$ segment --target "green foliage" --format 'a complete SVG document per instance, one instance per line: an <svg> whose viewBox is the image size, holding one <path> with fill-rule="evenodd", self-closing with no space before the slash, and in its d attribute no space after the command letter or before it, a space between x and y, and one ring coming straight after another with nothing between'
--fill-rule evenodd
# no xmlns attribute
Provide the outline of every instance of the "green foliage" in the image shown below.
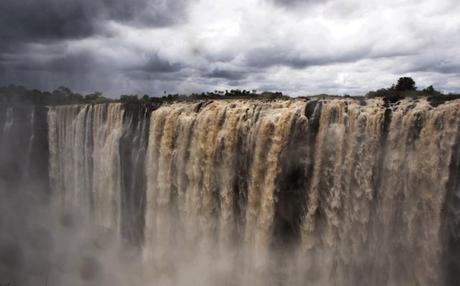
<svg viewBox="0 0 460 286"><path fill-rule="evenodd" d="M372 98L379 97L390 98L395 97L393 98L400 97L400 96L393 88L389 88L389 89L382 88L375 91L371 91L366 94L366 97Z"/></svg>
<svg viewBox="0 0 460 286"><path fill-rule="evenodd" d="M433 96L442 96L443 94L439 91L435 90L433 86L431 85L422 90L422 93Z"/></svg>
<svg viewBox="0 0 460 286"><path fill-rule="evenodd" d="M96 92L89 94L84 97L84 103L93 103L93 104L109 102L110 102L114 100L107 98L103 96L101 92Z"/></svg>
<svg viewBox="0 0 460 286"><path fill-rule="evenodd" d="M78 93L74 93L68 88L62 86L51 92L36 90L29 90L22 86L10 85L11 86L0 87L0 103L11 104L18 103L36 105L56 105L71 104L94 103L110 102L112 100L103 96L101 92L97 92L84 96Z"/></svg>
<svg viewBox="0 0 460 286"><path fill-rule="evenodd" d="M400 78L399 78L397 83L395 87L393 88L397 91L414 91L417 89L415 85L415 81L410 77L402 77Z"/></svg>
<svg viewBox="0 0 460 286"><path fill-rule="evenodd" d="M411 97L427 97L431 98L436 97L445 97L447 96L437 90L431 85L422 90L416 90L415 82L412 78L408 77L400 77L396 85L389 88L383 88L375 91L371 91L366 94L367 98L381 97L387 99L391 101L397 101L404 98Z"/></svg>
<svg viewBox="0 0 460 286"><path fill-rule="evenodd" d="M200 100L241 99L273 100L276 99L288 99L289 96L284 95L280 92L275 92L265 91L261 92L236 89L197 93L189 95L179 94L170 94L159 97L151 97L146 94L141 97L138 95L121 95L119 100L111 99L103 96L102 92L96 92L85 95L73 92L68 88L62 86L51 92L36 90L37 89L29 90L22 86L11 85L9 86L0 87L0 104L12 104L16 103L36 105L89 104L104 103L118 101L130 105L152 107L160 105L164 102ZM367 98L379 97L383 98L388 102L396 102L401 99L408 97L427 97L429 101L435 104L441 103L447 100L460 97L460 95L452 94L445 95L436 89L431 85L421 90L417 90L413 79L409 77L403 77L398 80L397 84L389 88L383 88L375 91L371 91L366 94ZM321 94L314 97L325 99L333 96L333 95ZM351 97L346 94L342 97Z"/></svg>
<svg viewBox="0 0 460 286"><path fill-rule="evenodd" d="M249 91L249 90L232 89L232 90L219 91L217 90L211 92L193 93L189 96L181 94L170 94L161 98L161 99L166 101L195 100L207 100L230 99L269 99L284 98L288 98L288 96L284 96L281 92L272 92L264 91L266 92L257 93L256 90Z"/></svg>
<svg viewBox="0 0 460 286"><path fill-rule="evenodd" d="M75 93L68 88L62 86L51 92L35 90L29 90L22 86L9 85L11 86L0 87L0 103L12 103L17 102L23 104L46 105L81 104L95 104L100 103L113 102L114 100L103 96L102 92L96 92L85 95ZM119 101L126 104L132 104L155 105L170 101L205 100L232 99L268 99L289 98L280 92L266 92L257 93L255 89L251 91L247 90L234 89L222 91L216 90L212 92L194 93L190 95L176 94L170 94L160 97L151 97L147 94L140 97L137 95L121 95Z"/></svg>

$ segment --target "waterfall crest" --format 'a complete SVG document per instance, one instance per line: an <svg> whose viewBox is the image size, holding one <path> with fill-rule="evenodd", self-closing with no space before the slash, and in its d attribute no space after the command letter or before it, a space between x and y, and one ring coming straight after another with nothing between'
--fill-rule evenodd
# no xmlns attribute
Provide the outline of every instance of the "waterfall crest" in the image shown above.
<svg viewBox="0 0 460 286"><path fill-rule="evenodd" d="M130 241L141 246L146 270L155 279L181 285L191 281L210 284L257 285L284 283L294 285L442 285L449 280L445 262L458 226L455 205L445 200L458 196L458 184L451 180L459 174L458 164L460 101L455 99L433 107L426 99L404 99L395 104L379 99L333 99L260 101L254 100L226 100L170 103L153 110L141 109L133 113L120 103L51 107L48 113L50 176L54 200L62 209L73 209L90 214L96 223L111 229Z"/></svg>

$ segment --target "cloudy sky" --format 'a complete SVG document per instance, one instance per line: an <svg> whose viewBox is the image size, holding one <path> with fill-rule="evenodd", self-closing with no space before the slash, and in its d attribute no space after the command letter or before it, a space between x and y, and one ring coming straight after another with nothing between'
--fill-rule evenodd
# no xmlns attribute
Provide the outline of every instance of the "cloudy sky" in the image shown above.
<svg viewBox="0 0 460 286"><path fill-rule="evenodd" d="M0 0L0 84L22 84L32 88L51 89L63 85L81 93L101 91L112 96L127 93L162 95L164 91L186 93L237 88L264 90L276 90L293 95L305 95L318 93L361 94L373 89L390 85L401 76L412 76L420 88L432 84L438 89L448 92L460 92L460 0L196 0Z"/></svg>

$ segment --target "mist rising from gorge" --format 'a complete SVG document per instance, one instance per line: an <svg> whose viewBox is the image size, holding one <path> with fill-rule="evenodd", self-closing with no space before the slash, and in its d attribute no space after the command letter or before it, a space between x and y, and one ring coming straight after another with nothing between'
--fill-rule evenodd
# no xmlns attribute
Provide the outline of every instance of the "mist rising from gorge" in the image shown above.
<svg viewBox="0 0 460 286"><path fill-rule="evenodd" d="M28 105L2 105L0 114L1 138L1 218L0 277L14 284L81 285L187 285L200 283L206 285L302 285L306 283L314 285L455 285L458 253L458 173L460 162L459 101L452 100L433 105L424 98L407 98L394 103L380 99L319 99L231 100L168 102L156 106L128 103L88 104L44 107Z"/></svg>

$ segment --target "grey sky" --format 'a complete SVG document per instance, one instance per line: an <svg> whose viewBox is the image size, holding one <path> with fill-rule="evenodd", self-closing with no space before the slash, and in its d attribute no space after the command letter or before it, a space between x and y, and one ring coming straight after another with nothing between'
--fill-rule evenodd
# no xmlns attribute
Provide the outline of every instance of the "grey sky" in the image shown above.
<svg viewBox="0 0 460 286"><path fill-rule="evenodd" d="M412 76L420 87L432 84L437 88L447 92L460 91L460 2L456 0L366 0L248 0L242 1L226 0L1 0L0 5L0 84L23 84L31 88L54 89L62 84L82 93L98 90L114 96L124 93L160 95L165 91L186 93L219 89L241 88L263 90L279 90L292 95L303 95L319 93L360 94L372 89L389 86L400 76Z"/></svg>

